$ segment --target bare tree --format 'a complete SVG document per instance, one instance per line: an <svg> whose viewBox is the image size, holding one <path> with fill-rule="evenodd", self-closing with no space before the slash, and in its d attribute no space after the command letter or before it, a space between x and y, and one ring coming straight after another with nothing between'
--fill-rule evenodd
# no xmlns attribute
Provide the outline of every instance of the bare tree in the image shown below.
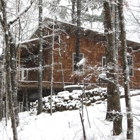
<svg viewBox="0 0 140 140"><path fill-rule="evenodd" d="M75 16L75 7L76 1L75 0L71 0L72 4L72 12L71 13L72 23L75 24L75 19L76 21Z"/></svg>
<svg viewBox="0 0 140 140"><path fill-rule="evenodd" d="M54 41L55 43L54 36L55 38L54 33L54 23L53 24L53 32L52 30L53 34L52 43L52 47L51 54L52 52L51 57L51 62L52 60L51 69L51 87L50 100L50 115L52 115L52 99L53 91L54 77ZM54 19L53 21L54 22Z"/></svg>
<svg viewBox="0 0 140 140"><path fill-rule="evenodd" d="M1 121L4 115L3 112L4 114L3 100L3 98L5 94L5 64L4 66L5 62L5 57L4 48L2 48L2 52L1 56L0 60L1 58L0 62L1 66L0 68L1 70L0 75L1 79L1 83L0 87L1 85L0 98L0 121ZM3 44L4 46L4 43Z"/></svg>
<svg viewBox="0 0 140 140"><path fill-rule="evenodd" d="M18 124L18 113L15 112L16 108L13 108L17 106L14 104L14 100L16 103L17 99L17 79L16 73L17 75L16 68L16 62L17 64L16 57L16 42L11 31L11 28L12 24L16 22L20 17L22 15L27 12L31 5L32 5L32 0L31 2L29 6L28 6L14 18L8 22L7 9L7 1L3 0L1 0L0 2L1 10L0 8L1 12L0 20L3 31L3 36L5 44L5 56L6 60L5 64L6 80L6 91L5 91L7 95L6 95L8 102L10 114L12 125L13 135L13 139L15 140L19 139L18 138L16 127Z"/></svg>
<svg viewBox="0 0 140 140"><path fill-rule="evenodd" d="M126 104L127 118L127 139L133 139L133 123L132 108L131 103L130 90L130 86L129 84L130 80L129 71L127 59L127 51L126 36L125 23L124 19L123 6L124 2L123 0L119 0L118 7L119 13L119 17L120 33L121 49L122 56L123 74L124 80L124 84L125 100Z"/></svg>
<svg viewBox="0 0 140 140"><path fill-rule="evenodd" d="M105 30L106 46L105 45L106 53L106 61L107 73L106 71L107 79L107 112L106 119L109 120L113 120L113 134L115 135L119 135L122 131L122 118L121 114L120 99L120 94L118 85L116 63L115 43L115 39L113 29L113 24L111 14L111 6L109 1L104 1L104 26ZM111 112L114 111L116 112Z"/></svg>
<svg viewBox="0 0 140 140"><path fill-rule="evenodd" d="M16 115L16 123L18 126L19 122L18 113L17 98L17 66L16 62L17 58L16 55L17 57L16 51L16 47L15 43L13 43L14 38L13 40L12 35L9 36L11 36L10 39L10 54L11 54L10 58L11 72L11 84L13 97L12 97L14 102L14 106ZM10 35L10 32L9 33Z"/></svg>
<svg viewBox="0 0 140 140"><path fill-rule="evenodd" d="M6 84L7 82L6 87L6 91L9 103L10 114L12 123L13 133L13 139L15 140L19 139L18 138L16 127L16 122L15 115L13 107L12 95L11 80L11 73L10 68L11 70L10 65L11 67L10 56L11 58L10 53L10 49L11 41L10 43L11 39L10 41L11 36L10 35L12 34L9 34L9 29L7 21L6 6L6 2L3 0L1 0L1 4L0 2L2 8L1 9L2 14L3 18L2 20L2 17L0 17L1 21L1 26L2 24L3 30L5 35L4 36L6 47Z"/></svg>
<svg viewBox="0 0 140 140"><path fill-rule="evenodd" d="M76 52L75 63L74 61L75 65L75 70L78 71L78 67L77 64L80 60L80 32L81 18L81 0L77 0L77 22L76 37ZM78 83L79 79L77 75L75 78L74 84L75 82L75 84Z"/></svg>
<svg viewBox="0 0 140 140"><path fill-rule="evenodd" d="M37 114L38 114L42 113L42 65L43 51L43 41L42 26L42 17L43 19L42 14L43 14L42 5L42 0L39 0L38 7L39 5L39 46L38 61L38 68L39 66L38 71L38 110Z"/></svg>

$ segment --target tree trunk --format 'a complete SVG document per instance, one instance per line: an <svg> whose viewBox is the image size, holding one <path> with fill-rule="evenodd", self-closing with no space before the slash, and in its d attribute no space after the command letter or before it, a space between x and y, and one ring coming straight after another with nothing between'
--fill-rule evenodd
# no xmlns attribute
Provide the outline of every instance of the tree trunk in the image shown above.
<svg viewBox="0 0 140 140"><path fill-rule="evenodd" d="M1 65L2 65L2 69L0 74L0 77L1 77L1 85L0 85L1 86L1 91L0 91L0 122L4 116L4 114L3 113L4 111L3 110L4 108L3 108L3 97L5 93L4 91L5 91L5 85L4 84L5 82L4 81L5 80L5 76L4 75L5 75L5 65L4 64L5 63L5 54L3 50L1 57L2 57L2 62ZM3 44L4 45L4 44ZM3 47L4 47L4 46ZM4 49L3 49L4 50Z"/></svg>
<svg viewBox="0 0 140 140"><path fill-rule="evenodd" d="M3 114L3 100L2 95L3 97L3 90L2 92L3 88L3 78L1 74L0 77L2 78L1 81L1 85L0 98L0 122L2 120ZM3 74L3 73L2 72L2 74Z"/></svg>
<svg viewBox="0 0 140 140"><path fill-rule="evenodd" d="M118 85L118 81L116 65L117 65L115 49L115 39L113 31L113 26L111 14L110 2L106 1L104 1L104 26L105 30L106 44L106 62L107 74L106 72L107 78L107 110L106 119L109 120L113 120L113 135L119 135L122 131L122 116L120 112L121 112L120 101L120 94ZM116 112L113 112L114 111Z"/></svg>
<svg viewBox="0 0 140 140"><path fill-rule="evenodd" d="M37 114L43 113L42 112L42 108L43 110L42 103L42 65L43 51L43 41L42 26L42 13L43 15L42 8L42 0L39 0L39 46L38 61L38 110Z"/></svg>
<svg viewBox="0 0 140 140"><path fill-rule="evenodd" d="M16 126L16 122L15 115L13 107L12 93L11 86L11 69L10 65L11 67L10 52L10 38L11 36L9 34L9 28L7 22L6 7L6 2L3 0L1 0L1 7L4 7L2 8L3 20L1 18L1 24L3 28L4 34L5 34L4 36L6 47L6 94L8 95L9 107L11 119L12 125L13 135L13 139L16 140L18 139L17 131Z"/></svg>
<svg viewBox="0 0 140 140"><path fill-rule="evenodd" d="M15 115L16 119L16 124L18 127L19 123L19 119L18 115L19 109L18 111L17 96L17 63L16 59L17 61L16 54L16 48L15 43L12 42L14 42L11 34L9 32L10 40L10 50L11 58L10 56L11 60L10 59L11 63L10 61L11 69L11 82L12 94L13 94L12 96L14 104Z"/></svg>
<svg viewBox="0 0 140 140"><path fill-rule="evenodd" d="M86 140L86 133L84 123L84 118L81 112L79 112L81 122L82 126L83 134L83 140Z"/></svg>
<svg viewBox="0 0 140 140"><path fill-rule="evenodd" d="M76 20L75 13L75 5L76 1L75 0L71 0L72 4L72 11L71 15L72 19L72 24L75 24L75 20L76 22L75 18Z"/></svg>
<svg viewBox="0 0 140 140"><path fill-rule="evenodd" d="M59 35L59 52L60 62L59 62L62 76L62 78L63 88L65 85L65 78L63 66L62 61L62 57L60 43L60 41L61 39Z"/></svg>
<svg viewBox="0 0 140 140"><path fill-rule="evenodd" d="M123 5L124 1L123 0L119 0L118 6L119 14L119 19L120 23L119 21L120 27L120 36L121 46L122 58L123 70L124 84L125 100L126 104L127 120L127 139L133 139L133 123L132 108L131 104L130 89L129 80L130 82L129 70L127 60L127 50L126 37L125 24L123 10Z"/></svg>
<svg viewBox="0 0 140 140"><path fill-rule="evenodd" d="M53 22L53 35L52 44L51 57L51 62L52 60L51 64L52 62L51 67L51 87L50 100L50 114L51 116L53 112L51 111L53 111L52 108L52 97L54 90L53 86L54 84L54 47L55 39L55 35L54 37L55 30L54 26L55 20L53 20L54 24Z"/></svg>
<svg viewBox="0 0 140 140"><path fill-rule="evenodd" d="M80 53L80 32L81 18L81 0L77 0L77 23L76 38L76 55L75 62L74 62L76 67L76 71L78 71L78 66L76 64L79 62L80 58L79 59ZM79 80L78 75L78 73L75 79L74 83L77 84Z"/></svg>

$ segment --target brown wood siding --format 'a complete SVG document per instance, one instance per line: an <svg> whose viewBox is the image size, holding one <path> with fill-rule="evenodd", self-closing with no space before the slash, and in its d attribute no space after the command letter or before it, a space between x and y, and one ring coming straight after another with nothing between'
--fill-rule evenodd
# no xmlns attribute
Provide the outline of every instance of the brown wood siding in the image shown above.
<svg viewBox="0 0 140 140"><path fill-rule="evenodd" d="M100 42L98 43L91 40L85 37L86 38L82 37L84 38L81 38L80 53L83 53L85 58L87 59L87 63L86 64L84 73L85 73L81 78L85 77L87 73L87 67L89 66L94 67L96 65L101 66L102 58L105 54L104 53L104 47ZM73 67L73 53L75 53L76 40L74 39L76 38L73 34L69 34L69 39L66 39L63 35L63 41L65 41L67 45L64 49L63 47L65 46L61 46L62 48L61 55L62 53L62 62L64 70L65 82L74 82ZM58 51L55 51L55 62L56 64L54 68L55 73L54 76L54 81L57 82L62 82L62 75L60 66L59 62L61 62L60 56L58 55ZM92 81L88 81L94 83L95 83L97 78L97 74L93 75ZM56 48L59 46L55 47Z"/></svg>
<svg viewBox="0 0 140 140"><path fill-rule="evenodd" d="M54 83L61 83L63 82L62 71L60 63L62 62L63 69L64 75L64 81L67 83L74 83L74 78L75 76L73 72L73 53L75 53L76 39L75 32L74 34L73 28L71 28L68 34L60 33L61 37L61 42L59 42L59 37L56 37L55 40L54 61L55 65L54 66ZM86 82L93 83L97 83L97 79L99 74L103 72L101 70L98 72L94 66L101 67L102 63L102 56L105 56L105 49L102 41L99 41L104 37L99 35L98 34L94 35L95 33L91 31L87 31L87 35L83 35L81 36L80 47L80 53L84 53L84 56L87 60L86 64L84 68L84 74L78 78L80 79L80 82L82 82L83 78L87 76L88 74L92 74L91 79L91 80ZM50 82L51 78L51 66L52 62L51 50L52 52L50 43L49 46L44 44L43 58L44 60L43 62L44 66L43 77L43 81ZM138 52L131 53L133 57L134 71L134 76L130 77L131 83L130 81L131 88L140 88L140 71L137 69L140 68L140 56L139 58L140 51L136 51ZM37 70L29 70L28 77L28 81L37 81L38 74ZM24 64L25 68L32 68L37 67L37 63L34 62L34 59L33 59L27 63ZM33 49L30 44L30 51L33 53L37 54L37 42L36 42L32 45L36 47ZM21 57L26 57L27 50L23 49L20 53L21 53ZM119 55L119 68L121 68L120 59L121 59L121 55ZM121 80L123 75L119 74L119 76L120 82ZM59 55L59 51L61 52L61 56ZM93 70L89 68L90 67L94 68L93 69ZM131 42L127 42L130 44L131 46ZM49 85L48 83L45 85ZM93 39L92 37L93 34Z"/></svg>
<svg viewBox="0 0 140 140"><path fill-rule="evenodd" d="M140 65L140 51L136 51L138 52L132 53L133 59L133 70L134 74L130 79L130 84L131 88L140 88L140 69L139 71Z"/></svg>

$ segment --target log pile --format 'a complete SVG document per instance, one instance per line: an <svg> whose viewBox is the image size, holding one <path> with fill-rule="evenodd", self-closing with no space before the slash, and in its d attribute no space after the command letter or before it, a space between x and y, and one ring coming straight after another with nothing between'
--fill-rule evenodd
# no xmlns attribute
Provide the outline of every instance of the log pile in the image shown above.
<svg viewBox="0 0 140 140"><path fill-rule="evenodd" d="M62 111L71 110L75 110L79 109L82 104L82 102L85 106L89 106L100 103L106 99L106 89L96 89L92 90L88 90L83 93L82 90L75 90L71 92L65 91L60 92L56 95L53 95L52 98L52 110L53 112ZM50 113L50 96L48 96L43 98L43 111L47 113ZM31 108L33 108L37 109L37 101L31 105Z"/></svg>

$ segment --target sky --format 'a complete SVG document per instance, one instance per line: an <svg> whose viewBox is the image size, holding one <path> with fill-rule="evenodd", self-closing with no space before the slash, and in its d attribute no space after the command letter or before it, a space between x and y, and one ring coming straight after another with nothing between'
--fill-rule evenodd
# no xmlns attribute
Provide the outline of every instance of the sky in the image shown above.
<svg viewBox="0 0 140 140"><path fill-rule="evenodd" d="M124 12L126 27L126 33L127 33L126 35L127 39L135 42L139 42L140 44L140 18L139 14L140 10L140 1L138 0L127 0L126 2L125 0ZM103 32L104 32L103 24L99 22L94 22L92 26L92 29L96 31ZM68 0L61 0L59 7L61 4L61 6L64 5L62 6L71 5L68 2ZM94 10L94 12L92 12L96 15L100 15L101 14L101 10L97 9L99 10ZM89 24L85 23L84 25L83 23L83 27L90 28L91 28L91 24ZM138 18L139 22L139 25L136 19ZM89 6L90 4L91 3L87 4Z"/></svg>
<svg viewBox="0 0 140 140"><path fill-rule="evenodd" d="M127 0L124 8L126 21L126 27L127 35L127 39L137 42L139 42L140 44L140 14L139 16L140 9L139 11L140 4L139 0L133 0L135 1L129 0ZM102 23L98 22L94 22L92 26L92 29L100 32L103 32L103 27ZM70 5L70 3L68 3L68 0L61 0L60 5L59 3L59 7L61 4L61 6ZM101 11L101 10L97 10L93 13L97 15L102 12ZM84 27L89 28L90 28L90 24L87 24L87 23L83 25ZM36 28L36 25L38 25L34 23L30 25L32 26L30 27ZM26 0L24 1L23 2L25 7L26 7L28 3L27 2ZM48 12L45 12L44 15L48 15ZM30 23L34 21L35 20L31 19ZM34 17L30 17L32 18L36 18L36 14ZM30 34L32 34L33 30L31 30ZM136 17L137 18L139 18L137 23ZM0 49L0 54L2 51L2 49ZM22 7L22 11L24 8L24 7ZM0 47L1 48L3 45L0 46ZM30 36L29 33L28 36ZM139 25L138 23L139 21Z"/></svg>
<svg viewBox="0 0 140 140"><path fill-rule="evenodd" d="M127 0L127 3L124 10L125 14L126 23L127 39L137 42L139 42L140 44L140 14L139 16L140 8L140 1L138 0Z"/></svg>

